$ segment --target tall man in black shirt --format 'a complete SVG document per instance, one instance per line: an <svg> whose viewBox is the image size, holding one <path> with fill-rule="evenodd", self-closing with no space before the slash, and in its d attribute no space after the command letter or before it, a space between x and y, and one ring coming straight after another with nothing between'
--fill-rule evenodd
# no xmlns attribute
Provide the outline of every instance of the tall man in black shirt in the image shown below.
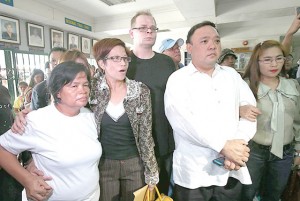
<svg viewBox="0 0 300 201"><path fill-rule="evenodd" d="M156 22L151 13L142 11L137 13L131 20L131 24L130 35L133 40L132 60L129 64L129 67L127 73L128 78L143 82L145 84L150 88L152 103L152 119L153 121L152 126L153 136L155 143L155 150L156 156L160 170L160 178L159 187L161 192L167 194L170 178L172 166L172 154L175 148L172 129L165 115L164 108L164 94L166 85L168 78L175 70L175 65L171 58L163 54L157 53L152 50L152 48L156 40L157 30Z"/></svg>

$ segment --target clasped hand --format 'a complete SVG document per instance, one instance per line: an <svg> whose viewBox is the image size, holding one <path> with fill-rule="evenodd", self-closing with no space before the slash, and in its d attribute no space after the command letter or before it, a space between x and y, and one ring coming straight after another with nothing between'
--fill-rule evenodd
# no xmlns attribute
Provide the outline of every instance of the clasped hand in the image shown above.
<svg viewBox="0 0 300 201"><path fill-rule="evenodd" d="M240 139L235 139L233 140L228 140L223 148L220 153L225 156L224 167L225 169L232 170L238 170L242 167L245 166L250 154L249 155L250 150L248 146L247 147L248 143L244 140Z"/></svg>

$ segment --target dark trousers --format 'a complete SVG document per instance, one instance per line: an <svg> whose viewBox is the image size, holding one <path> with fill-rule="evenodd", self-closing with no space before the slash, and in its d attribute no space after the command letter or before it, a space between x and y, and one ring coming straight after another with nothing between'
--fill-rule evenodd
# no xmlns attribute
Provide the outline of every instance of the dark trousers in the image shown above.
<svg viewBox="0 0 300 201"><path fill-rule="evenodd" d="M283 155L283 159L281 159L271 153L270 150L265 149L261 146L255 143L249 142L250 156L247 165L252 181L252 185L244 185L242 192L243 197L243 201L252 201L256 193L260 192L262 201L278 201L287 183L291 169L292 162L293 158L293 147L291 146L287 149L285 149Z"/></svg>
<svg viewBox="0 0 300 201"><path fill-rule="evenodd" d="M176 184L175 185L174 194L175 198L174 201L241 201L241 196L242 184L237 179L230 177L229 178L227 184L224 186L218 186L200 187L195 189L191 189L185 188Z"/></svg>
<svg viewBox="0 0 300 201"><path fill-rule="evenodd" d="M130 201L134 200L133 192L146 185L144 181L145 176L144 175L144 170L142 162L138 156L134 158L125 160L119 160L101 159L99 164L100 174L100 201Z"/></svg>
<svg viewBox="0 0 300 201"><path fill-rule="evenodd" d="M170 183L171 173L172 173L172 169L173 153L170 154L158 157L157 158L158 165L159 169L159 182L157 186L160 192L166 195L168 195L168 191Z"/></svg>
<svg viewBox="0 0 300 201"><path fill-rule="evenodd" d="M21 201L22 199L22 194L23 186L19 183L12 177L6 172L2 169L0 171L0 201Z"/></svg>

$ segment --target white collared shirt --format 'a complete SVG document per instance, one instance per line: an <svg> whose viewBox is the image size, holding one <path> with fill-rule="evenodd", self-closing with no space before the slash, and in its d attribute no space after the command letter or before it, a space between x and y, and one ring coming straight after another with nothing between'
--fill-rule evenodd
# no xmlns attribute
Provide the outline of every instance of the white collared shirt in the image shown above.
<svg viewBox="0 0 300 201"><path fill-rule="evenodd" d="M256 131L256 122L251 122L239 117L239 106L249 104L256 105L255 99L250 89L237 72L233 68L221 66L216 64L215 69L211 77L204 73L199 72L191 62L187 67L179 69L170 76L167 85L165 95L165 109L166 115L173 129L176 148L174 152L173 161L173 174L175 183L181 186L192 189L214 185L221 186L226 185L229 176L237 178L241 183L250 184L251 180L247 167L243 167L238 171L229 171L212 163L213 159L220 157L219 153L223 148L227 140L234 139L244 139L248 141L252 138Z"/></svg>

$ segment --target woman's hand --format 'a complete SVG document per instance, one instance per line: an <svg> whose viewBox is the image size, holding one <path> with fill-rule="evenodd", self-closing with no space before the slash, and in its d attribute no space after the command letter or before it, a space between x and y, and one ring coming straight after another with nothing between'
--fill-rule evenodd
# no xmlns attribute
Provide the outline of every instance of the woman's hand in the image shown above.
<svg viewBox="0 0 300 201"><path fill-rule="evenodd" d="M239 111L240 117L241 117L250 121L255 122L258 115L261 114L261 111L257 108L255 106L249 105L243 105L245 106L241 106L239 107Z"/></svg>
<svg viewBox="0 0 300 201"><path fill-rule="evenodd" d="M148 189L151 191L153 191L156 185L154 185L148 184Z"/></svg>
<svg viewBox="0 0 300 201"><path fill-rule="evenodd" d="M17 114L15 118L14 122L11 128L11 131L14 133L19 134L23 134L25 130L25 127L26 123L27 123L25 118L29 112L33 111L32 110L28 108L24 109L18 113Z"/></svg>
<svg viewBox="0 0 300 201"><path fill-rule="evenodd" d="M24 185L24 187L26 191L27 198L28 200L41 201L47 200L51 195L53 190L52 187L47 184L42 177L38 176L30 175L32 176L28 178Z"/></svg>
<svg viewBox="0 0 300 201"><path fill-rule="evenodd" d="M34 162L35 161L31 160L26 167L26 170L32 174L32 175L42 177L44 181L47 181L52 179L53 178L49 176L45 176L44 173L45 172L43 172L36 167Z"/></svg>

